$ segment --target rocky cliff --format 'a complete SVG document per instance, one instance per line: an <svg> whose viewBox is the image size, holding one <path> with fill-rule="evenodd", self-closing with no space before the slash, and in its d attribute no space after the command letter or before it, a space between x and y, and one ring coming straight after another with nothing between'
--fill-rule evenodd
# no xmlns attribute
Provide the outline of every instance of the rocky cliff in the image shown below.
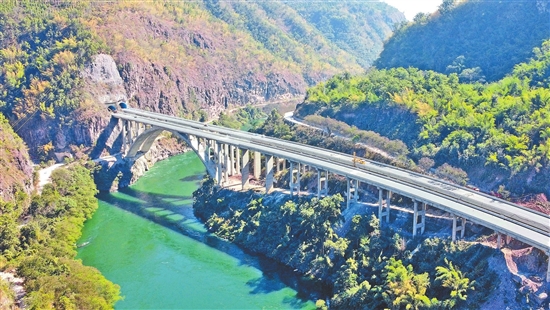
<svg viewBox="0 0 550 310"><path fill-rule="evenodd" d="M33 187L33 167L28 155L27 148L23 141L17 135L13 130L4 117L0 113L0 201L14 201L18 192L30 193Z"/></svg>
<svg viewBox="0 0 550 310"><path fill-rule="evenodd" d="M117 125L111 120L104 104L125 99L131 106L163 113L198 119L207 119L230 107L303 97L307 87L343 71L354 73L363 71L357 56L338 46L329 38L333 33L309 23L303 8L298 11L283 3L257 4L252 3L212 6L213 2L161 2L115 1L108 4L96 2L55 1L33 5L26 2L0 6L0 28L6 29L0 41L0 110L12 124L21 124L17 131L27 144L32 158L37 161L47 160L55 153L88 153L94 157L117 152L116 141ZM342 29L370 38L368 31L377 31L376 40L389 35L392 25L401 18L395 9L385 6L372 6L377 15L362 32L357 29ZM382 27L373 27L380 22ZM347 14L354 14L351 8Z"/></svg>
<svg viewBox="0 0 550 310"><path fill-rule="evenodd" d="M217 114L230 106L252 104L304 95L307 84L298 68L275 68L276 58L257 59L242 55L248 47L242 45L242 41L251 40L243 34L235 33L225 33L227 29L219 29L220 25L215 23L207 24L200 20L193 19L184 27L172 20L141 12L123 10L114 18L105 18L105 24L97 29L98 33L110 46L114 46L112 55L117 64L131 103L141 108L167 114L180 115L196 115L202 111L210 117ZM109 34L110 29L119 29L124 40L135 42L132 48L118 48L120 42ZM150 53L150 57L142 56Z"/></svg>

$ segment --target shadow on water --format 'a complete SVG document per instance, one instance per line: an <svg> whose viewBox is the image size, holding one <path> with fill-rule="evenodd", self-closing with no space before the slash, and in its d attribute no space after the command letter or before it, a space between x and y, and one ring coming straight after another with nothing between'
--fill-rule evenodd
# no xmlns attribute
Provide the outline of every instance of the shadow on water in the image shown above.
<svg viewBox="0 0 550 310"><path fill-rule="evenodd" d="M298 292L295 298L289 298L283 302L294 308L302 306L310 300L325 299L330 294L330 289L320 283L308 279L296 273L289 267L264 256L247 251L206 231L203 224L193 214L193 196L152 193L138 190L130 187L119 190L120 195L103 192L97 196L101 200L156 223L218 250L237 259L239 264L253 267L262 271L262 276L246 283L251 289L250 294L265 294L281 290L285 287L289 287ZM195 182L198 188L203 175L183 177L178 181L185 182Z"/></svg>

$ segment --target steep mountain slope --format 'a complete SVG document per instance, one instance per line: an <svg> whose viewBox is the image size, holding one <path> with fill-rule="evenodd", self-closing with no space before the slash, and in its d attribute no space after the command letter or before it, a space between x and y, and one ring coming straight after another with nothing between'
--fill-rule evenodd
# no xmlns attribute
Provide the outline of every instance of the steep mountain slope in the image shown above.
<svg viewBox="0 0 550 310"><path fill-rule="evenodd" d="M442 73L462 73L461 80L470 81L482 80L493 81L500 79L512 70L513 66L528 59L533 48L540 45L543 40L550 37L550 1L546 0L521 1L509 0L497 1L485 0L472 0L453 5L447 5L445 9L430 16L417 15L414 22L398 30L384 45L384 49L375 65L379 68L414 67L425 70L432 70ZM449 4L457 1L445 1Z"/></svg>
<svg viewBox="0 0 550 310"><path fill-rule="evenodd" d="M438 165L449 163L467 171L473 181L483 186L485 190L497 190L501 184L517 194L542 193L550 194L550 93L550 41L546 41L539 47L534 49L533 58L527 62L518 64L508 76L496 82L484 85L478 84L460 83L457 74L446 75L430 71L422 71L415 68L397 68L386 70L372 70L364 76L339 76L308 90L308 95L304 103L298 107L297 114L302 117L312 114L319 114L337 119L366 130L371 130L394 139L400 139L408 145L417 161L423 157L433 158Z"/></svg>
<svg viewBox="0 0 550 310"><path fill-rule="evenodd" d="M287 4L295 9L305 20L316 27L326 38L347 52L356 57L358 63L364 67L369 67L382 51L383 43L392 33L397 25L405 21L404 15L392 7L382 2L371 2L367 4L362 2L319 2L291 1Z"/></svg>
<svg viewBox="0 0 550 310"><path fill-rule="evenodd" d="M29 193L32 188L32 180L33 170L26 147L22 140L16 134L8 123L4 116L0 114L0 205L2 201L14 201L18 192ZM2 213L0 209L0 214Z"/></svg>
<svg viewBox="0 0 550 310"><path fill-rule="evenodd" d="M41 159L43 146L51 144L54 152L68 151L75 146L91 146L108 122L108 116L103 105L109 96L98 98L97 93L108 93L110 86L100 81L90 86L85 73L93 63L93 56L101 53L111 55L115 61L131 105L164 113L203 119L210 117L231 106L285 99L304 95L307 87L340 72L362 72L365 61L338 47L292 8L283 2L238 2L122 1L110 2L58 0L51 2L20 1L0 4L0 26L3 30L0 39L0 110L12 124L19 122L25 125L17 131L30 147L30 152L34 159ZM376 12L380 24L376 36L379 45L383 36L401 16L394 10L386 8ZM368 36L366 27L364 31L350 30Z"/></svg>

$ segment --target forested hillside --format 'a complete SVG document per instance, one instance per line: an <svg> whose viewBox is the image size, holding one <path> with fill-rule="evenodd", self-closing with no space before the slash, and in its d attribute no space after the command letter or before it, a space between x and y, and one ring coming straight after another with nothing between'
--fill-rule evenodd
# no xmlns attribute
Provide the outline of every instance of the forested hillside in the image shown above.
<svg viewBox="0 0 550 310"><path fill-rule="evenodd" d="M405 20L401 12L382 2L372 2L368 3L352 1L324 2L290 1L286 4L296 10L303 18L320 32L327 39L332 42L339 48L354 56L355 60L364 68L370 67L382 49L383 43L391 34L397 25ZM289 30L296 35L298 41L311 45L307 33L302 32L299 28L290 23ZM284 13L283 21L290 21ZM272 12L281 17L276 10ZM265 4L271 3L266 1Z"/></svg>
<svg viewBox="0 0 550 310"><path fill-rule="evenodd" d="M367 214L353 216L349 222L349 230L344 231L343 198L338 194L320 199L303 196L298 198L283 197L279 194L261 195L252 192L236 192L216 186L210 178L194 194L194 213L205 222L208 229L224 239L237 243L251 251L272 258L329 287L330 309L478 309L499 284L495 274L491 271L485 259L495 252L492 248L466 243L459 244L439 238L411 239L385 225L381 227L379 219ZM317 300L317 309L328 309L325 300Z"/></svg>
<svg viewBox="0 0 550 310"><path fill-rule="evenodd" d="M517 63L524 62L530 57L531 50L550 37L550 0L519 1L513 0L494 1L490 0L444 0L438 12L431 15L420 14L415 17L414 21L400 28L384 45L384 49L376 63L377 68L415 67L424 70L431 70L442 73L458 73L461 81L496 81L508 74Z"/></svg>
<svg viewBox="0 0 550 310"><path fill-rule="evenodd" d="M307 87L344 71L360 73L366 64L363 54L351 53L349 49L340 47L328 36L326 27L318 28L301 15L307 13L303 7L298 11L283 2L237 2L121 1L108 2L63 0L44 2L26 0L0 3L0 110L12 125L19 125L18 133L29 146L30 153L35 160L44 160L54 153L92 145L108 122L102 100L88 90L103 87L107 93L110 87L100 81L93 85L81 73L92 65L94 55L104 53L113 57L131 105L175 115L206 119L231 106L286 99L304 95ZM382 41L388 35L393 24L404 19L395 9L378 3L366 5L377 18L365 24L338 30L340 34L372 39L355 42L354 50L364 43L372 60L380 50ZM342 16L353 17L351 5L341 4ZM366 13L364 9L355 16L358 21ZM331 20L337 15L333 10ZM319 3L321 9L327 5Z"/></svg>
<svg viewBox="0 0 550 310"><path fill-rule="evenodd" d="M63 168L54 171L52 175L52 183L45 186L41 195L34 195L30 200L26 194L21 194L14 200L5 202L0 199L0 270L14 273L25 279L24 283L26 294L24 302L28 309L110 309L120 297L120 288L107 280L95 268L82 265L81 260L76 260L76 243L80 236L84 221L92 216L98 205L95 196L97 191L89 170L80 165L73 165L67 169Z"/></svg>
<svg viewBox="0 0 550 310"><path fill-rule="evenodd" d="M543 192L549 195L550 148L550 41L546 41L539 47L535 48L532 60L516 65L512 73L499 81L489 84L478 84L460 83L457 74L446 75L430 71L424 71L414 68L405 69L373 70L361 76L340 75L309 90L306 100L297 110L298 115L304 117L311 114L318 114L344 121L361 129L372 130L393 139L400 139L408 145L414 159L431 158L439 165L447 163L461 167L469 173L472 180L487 190L496 190L501 184L518 194Z"/></svg>

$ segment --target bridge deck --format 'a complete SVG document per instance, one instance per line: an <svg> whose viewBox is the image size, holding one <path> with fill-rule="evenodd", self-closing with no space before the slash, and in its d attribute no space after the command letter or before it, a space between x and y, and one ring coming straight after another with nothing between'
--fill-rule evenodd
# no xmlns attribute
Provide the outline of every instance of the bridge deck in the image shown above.
<svg viewBox="0 0 550 310"><path fill-rule="evenodd" d="M112 117L148 124L169 130L217 141L223 143L301 163L367 183L428 204L505 234L550 253L550 216L517 205L491 196L420 174L367 160L364 164L353 163L353 157L349 155L278 139L226 128L135 109L122 109L120 113L115 113Z"/></svg>

